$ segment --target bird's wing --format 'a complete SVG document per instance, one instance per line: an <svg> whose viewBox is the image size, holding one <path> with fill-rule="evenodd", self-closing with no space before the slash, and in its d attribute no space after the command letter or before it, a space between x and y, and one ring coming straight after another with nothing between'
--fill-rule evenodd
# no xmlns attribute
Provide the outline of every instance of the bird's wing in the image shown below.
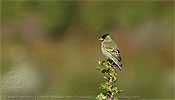
<svg viewBox="0 0 175 100"><path fill-rule="evenodd" d="M111 56L111 60L113 60L113 62L117 65L120 70L122 70L122 64L121 63L122 59L120 55L120 52L117 46L114 42L106 42L104 46L104 48Z"/></svg>
<svg viewBox="0 0 175 100"><path fill-rule="evenodd" d="M116 57L119 62L123 61L122 60L121 55L120 57L120 52L118 48L105 47L106 51L110 53L112 56Z"/></svg>
<svg viewBox="0 0 175 100"><path fill-rule="evenodd" d="M106 51L110 53L110 54L116 58L117 58L117 59L120 63L122 60L121 55L120 57L120 52L118 48L116 43L114 42L105 42L105 47L104 47Z"/></svg>

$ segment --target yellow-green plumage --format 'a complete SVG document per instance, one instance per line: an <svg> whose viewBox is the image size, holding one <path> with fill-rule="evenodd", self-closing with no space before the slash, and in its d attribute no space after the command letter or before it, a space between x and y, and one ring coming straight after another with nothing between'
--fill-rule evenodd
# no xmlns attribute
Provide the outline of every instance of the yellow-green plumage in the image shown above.
<svg viewBox="0 0 175 100"><path fill-rule="evenodd" d="M102 52L107 58L108 59L112 60L119 69L122 70L122 66L121 62L122 60L120 54L120 52L118 48L116 43L114 42L109 34L106 34L102 36L101 41L102 39L101 48Z"/></svg>

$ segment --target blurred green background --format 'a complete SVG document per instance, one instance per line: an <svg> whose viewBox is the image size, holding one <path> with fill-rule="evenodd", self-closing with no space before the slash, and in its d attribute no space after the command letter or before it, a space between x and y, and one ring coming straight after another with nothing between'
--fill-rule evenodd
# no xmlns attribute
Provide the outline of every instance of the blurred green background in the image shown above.
<svg viewBox="0 0 175 100"><path fill-rule="evenodd" d="M28 1L2 1L1 4L1 53L1 72L2 78L10 72L14 71L23 78L21 85L24 89L18 94L27 95L39 95L46 96L50 95L55 96L96 96L101 92L98 88L100 84L104 82L103 75L96 70L98 64L98 60L103 60L106 58L102 55L100 47L101 43L97 40L103 33L110 33L118 45L123 59L123 67L125 71L121 72L117 70L118 74L118 80L117 85L119 89L123 89L125 91L119 96L139 96L140 99L174 99L174 61L173 57L174 30L174 1L107 1ZM2 91L3 95L9 94L9 92ZM89 98L92 100L96 98ZM2 86L4 84L2 80Z"/></svg>

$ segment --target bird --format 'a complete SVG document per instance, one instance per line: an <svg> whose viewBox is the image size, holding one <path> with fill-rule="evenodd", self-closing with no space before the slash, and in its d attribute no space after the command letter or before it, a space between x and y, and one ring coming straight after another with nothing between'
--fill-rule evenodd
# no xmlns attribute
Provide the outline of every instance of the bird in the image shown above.
<svg viewBox="0 0 175 100"><path fill-rule="evenodd" d="M101 42L101 48L102 54L108 59L106 60L111 62L112 60L112 64L117 66L121 72L122 70L123 72L122 63L121 64L122 60L119 49L118 50L117 44L113 41L112 37L108 34L106 34L102 35L103 36L99 39Z"/></svg>

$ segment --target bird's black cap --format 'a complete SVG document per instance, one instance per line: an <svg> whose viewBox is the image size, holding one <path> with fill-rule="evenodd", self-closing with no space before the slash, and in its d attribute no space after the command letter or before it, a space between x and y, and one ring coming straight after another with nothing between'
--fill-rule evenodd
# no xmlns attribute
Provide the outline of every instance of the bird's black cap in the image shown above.
<svg viewBox="0 0 175 100"><path fill-rule="evenodd" d="M100 38L104 39L110 34L105 34Z"/></svg>

